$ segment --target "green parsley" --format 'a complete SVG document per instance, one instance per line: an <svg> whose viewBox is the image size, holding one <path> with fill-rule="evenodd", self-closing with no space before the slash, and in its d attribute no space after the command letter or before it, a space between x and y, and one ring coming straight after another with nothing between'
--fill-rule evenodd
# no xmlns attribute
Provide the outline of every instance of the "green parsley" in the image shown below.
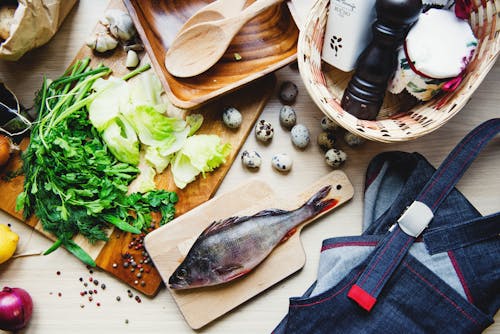
<svg viewBox="0 0 500 334"><path fill-rule="evenodd" d="M61 245L85 263L95 267L93 259L71 239L77 234L85 236L91 243L101 240L107 240L109 223L124 231L134 233L146 232L150 226L152 212L160 212L162 216L161 225L173 219L178 196L173 192L158 190L143 194L136 193L127 195L128 185L140 173L136 166L118 161L111 153L89 120L87 107L97 95L91 88L96 79L107 75L111 72L109 68L102 66L93 69L89 68L89 58L75 63L63 76L51 82L45 79L36 99L38 110L38 120L33 127L28 148L23 154L23 171L25 175L24 191L18 196L16 210L24 210L23 214L25 218L35 214L40 220L44 229L57 237L57 241L45 253L50 253Z"/></svg>

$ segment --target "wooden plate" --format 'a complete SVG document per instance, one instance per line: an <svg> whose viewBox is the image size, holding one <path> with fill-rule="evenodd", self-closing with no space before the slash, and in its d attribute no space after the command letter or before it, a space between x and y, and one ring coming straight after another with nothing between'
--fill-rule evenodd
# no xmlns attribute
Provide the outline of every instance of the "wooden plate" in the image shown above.
<svg viewBox="0 0 500 334"><path fill-rule="evenodd" d="M199 106L216 97L234 90L239 87L278 69L288 64L296 59L298 30L285 3L271 8L247 23L235 37L222 59L208 71L192 78L176 78L169 74L164 65L165 54L183 23L196 11L211 2L210 0L191 0L187 1L171 0L148 1L130 0L124 0L157 73L162 74L161 79L170 100L178 107L192 109ZM236 61L235 54L239 54L242 58Z"/></svg>

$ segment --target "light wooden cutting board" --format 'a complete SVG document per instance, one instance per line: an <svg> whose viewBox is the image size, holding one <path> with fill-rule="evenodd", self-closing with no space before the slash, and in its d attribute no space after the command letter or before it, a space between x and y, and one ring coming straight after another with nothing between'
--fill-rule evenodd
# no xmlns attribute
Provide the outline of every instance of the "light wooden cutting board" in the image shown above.
<svg viewBox="0 0 500 334"><path fill-rule="evenodd" d="M327 197L336 199L337 203L331 210L351 199L353 195L353 187L344 173L340 171L333 171L316 182L296 197L291 197L285 192L277 195L266 182L254 179L201 205L148 235L145 240L145 245L164 282L168 282L170 276L181 262L200 233L214 221L232 216L251 215L264 209L275 208L290 210L296 209L304 203L323 186L332 185L332 189ZM305 225L329 212L326 211L300 225L290 239L276 247L267 259L247 275L229 283L216 286L178 291L169 289L187 323L194 329L200 328L285 278L303 267L306 261L300 238L300 232Z"/></svg>

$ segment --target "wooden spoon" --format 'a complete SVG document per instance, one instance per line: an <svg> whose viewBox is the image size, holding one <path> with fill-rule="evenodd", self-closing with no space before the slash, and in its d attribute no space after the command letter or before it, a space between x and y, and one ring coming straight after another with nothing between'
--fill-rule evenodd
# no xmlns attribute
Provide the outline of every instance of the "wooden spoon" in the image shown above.
<svg viewBox="0 0 500 334"><path fill-rule="evenodd" d="M237 15L222 20L200 23L186 30L177 36L170 48L166 53L165 62L166 69L173 75L177 77L191 77L199 74L207 70L217 62L222 57L233 38L238 32L244 24L268 8L284 0L258 0Z"/></svg>
<svg viewBox="0 0 500 334"><path fill-rule="evenodd" d="M247 0L217 0L201 8L187 20L181 28L178 34L182 33L189 28L197 24L206 22L210 21L214 21L224 19L235 15L239 13L243 8Z"/></svg>

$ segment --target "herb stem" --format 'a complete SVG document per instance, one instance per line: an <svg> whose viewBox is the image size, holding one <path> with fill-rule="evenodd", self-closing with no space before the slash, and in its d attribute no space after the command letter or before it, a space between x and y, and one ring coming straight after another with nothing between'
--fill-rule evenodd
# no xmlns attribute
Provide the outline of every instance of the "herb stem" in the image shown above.
<svg viewBox="0 0 500 334"><path fill-rule="evenodd" d="M135 76L150 69L151 67L151 65L149 64L145 64L145 65L138 68L133 71L122 77L123 80L126 81Z"/></svg>

